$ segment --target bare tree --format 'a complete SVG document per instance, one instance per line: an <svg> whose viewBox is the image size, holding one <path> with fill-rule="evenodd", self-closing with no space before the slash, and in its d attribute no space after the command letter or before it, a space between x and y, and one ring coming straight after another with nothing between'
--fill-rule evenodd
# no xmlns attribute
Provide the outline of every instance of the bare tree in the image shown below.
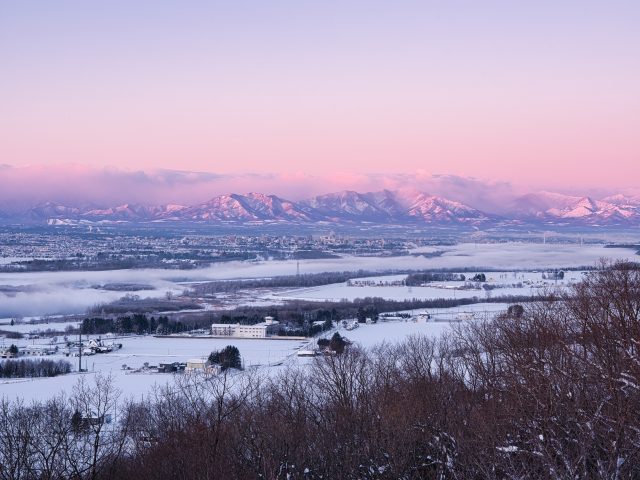
<svg viewBox="0 0 640 480"><path fill-rule="evenodd" d="M127 430L126 422L121 424L116 421L118 413L118 403L121 392L116 388L112 377L98 374L89 382L83 376L74 387L70 402L73 413L72 417L71 434L66 437L65 444L66 458L73 477L94 479L114 461L121 455L124 447Z"/></svg>

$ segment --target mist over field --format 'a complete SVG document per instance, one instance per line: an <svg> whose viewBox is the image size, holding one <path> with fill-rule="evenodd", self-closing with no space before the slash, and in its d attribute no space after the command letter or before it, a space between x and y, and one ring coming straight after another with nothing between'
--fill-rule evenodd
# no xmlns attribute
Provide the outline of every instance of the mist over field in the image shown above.
<svg viewBox="0 0 640 480"><path fill-rule="evenodd" d="M163 271L121 270L117 271L63 272L0 273L0 284L15 287L14 292L8 293L0 291L0 317L50 315L84 313L87 309L96 305L115 301L128 293L138 295L142 298L164 296L166 292L181 293L183 289L176 283L162 278ZM139 289L115 291L102 289L105 285L114 284L142 284L149 285L151 289Z"/></svg>
<svg viewBox="0 0 640 480"><path fill-rule="evenodd" d="M78 272L74 271L54 272L0 273L0 285L23 287L21 292L9 294L0 292L0 317L46 315L70 313L82 313L97 304L113 301L129 293L143 297L162 297L168 292L179 295L189 282L200 282L212 280L264 278L297 274L298 262L294 260L284 261L256 261L217 263L205 268L193 270L175 270L151 269ZM348 256L339 259L307 260L299 262L301 273L335 272L365 270L378 271L390 270L447 269L506 269L510 270L527 269L594 267L600 259L621 260L633 259L634 251L627 249L608 249L598 245L505 243L501 244L465 244L443 247L427 247L413 251L411 255L395 257L360 257ZM153 289L110 291L99 289L107 284L138 285L150 285ZM432 253L436 251L444 251L439 257L424 258L420 253Z"/></svg>

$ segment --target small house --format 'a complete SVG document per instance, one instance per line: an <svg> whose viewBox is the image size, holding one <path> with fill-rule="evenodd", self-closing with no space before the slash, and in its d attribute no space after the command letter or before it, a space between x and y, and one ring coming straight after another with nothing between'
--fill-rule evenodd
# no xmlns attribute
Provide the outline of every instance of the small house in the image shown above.
<svg viewBox="0 0 640 480"><path fill-rule="evenodd" d="M180 365L176 362L172 362L174 363L159 363L158 368L158 372L161 373L173 373L177 371L178 371L178 365Z"/></svg>
<svg viewBox="0 0 640 480"><path fill-rule="evenodd" d="M220 366L213 364L206 359L199 358L195 358L187 361L184 371L189 374L201 374L214 375L220 373Z"/></svg>
<svg viewBox="0 0 640 480"><path fill-rule="evenodd" d="M416 315L418 316L413 317L413 321L417 323L425 323L430 321L431 320L431 316L429 313L423 312Z"/></svg>
<svg viewBox="0 0 640 480"><path fill-rule="evenodd" d="M21 352L17 351L11 349L11 347L6 347L2 346L4 347L0 347L0 358L5 359L15 358L16 356L20 355Z"/></svg>

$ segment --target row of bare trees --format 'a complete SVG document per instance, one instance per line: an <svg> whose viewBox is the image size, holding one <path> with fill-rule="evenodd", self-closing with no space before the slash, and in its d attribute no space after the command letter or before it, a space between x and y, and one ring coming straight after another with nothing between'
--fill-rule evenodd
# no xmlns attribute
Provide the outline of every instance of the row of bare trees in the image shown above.
<svg viewBox="0 0 640 480"><path fill-rule="evenodd" d="M203 479L463 479L586 478L617 479L640 478L640 271L634 266L618 264L593 273L570 291L507 313L494 320L466 324L439 338L413 337L399 345L383 344L369 352L352 345L341 355L320 358L309 368L288 368L273 376L255 372L229 373L206 380L189 376L177 377L176 387L159 390L146 400L119 404L108 379L101 378L96 386L79 385L69 400L57 399L41 404L27 405L4 402L0 406L0 478ZM120 413L111 425L99 419L118 408Z"/></svg>

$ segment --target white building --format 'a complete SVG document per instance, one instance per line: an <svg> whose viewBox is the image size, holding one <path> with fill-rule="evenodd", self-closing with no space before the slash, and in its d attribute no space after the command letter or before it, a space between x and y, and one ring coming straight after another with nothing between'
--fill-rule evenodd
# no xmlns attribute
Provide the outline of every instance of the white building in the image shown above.
<svg viewBox="0 0 640 480"><path fill-rule="evenodd" d="M26 355L39 356L52 355L56 354L58 348L54 346L37 344L38 345L29 345L20 351Z"/></svg>
<svg viewBox="0 0 640 480"><path fill-rule="evenodd" d="M431 316L429 313L423 312L416 315L418 316L413 317L413 321L419 323L425 323L430 321L431 320Z"/></svg>
<svg viewBox="0 0 640 480"><path fill-rule="evenodd" d="M187 373L200 372L204 372L209 365L208 360L197 358L187 360L186 365L185 372Z"/></svg>
<svg viewBox="0 0 640 480"><path fill-rule="evenodd" d="M235 329L239 324L211 324L211 335L218 336L235 336Z"/></svg>
<svg viewBox="0 0 640 480"><path fill-rule="evenodd" d="M211 324L211 335L218 336L223 336L247 338L265 338L277 332L279 328L279 322L274 320L273 317L265 317L265 321L254 325L228 324Z"/></svg>

